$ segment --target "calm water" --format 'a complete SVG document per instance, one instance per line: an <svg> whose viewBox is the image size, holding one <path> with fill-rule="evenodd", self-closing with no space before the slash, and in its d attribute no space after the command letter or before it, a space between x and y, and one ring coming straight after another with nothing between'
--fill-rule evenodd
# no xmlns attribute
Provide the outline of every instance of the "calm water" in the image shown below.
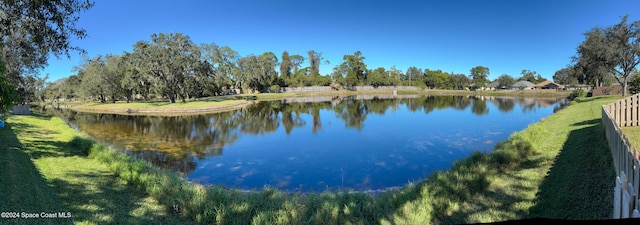
<svg viewBox="0 0 640 225"><path fill-rule="evenodd" d="M560 106L559 99L526 99L487 97L431 96L418 98L361 100L356 97L337 98L330 101L321 97L306 99L316 102L294 103L300 100L287 100L257 103L235 111L205 115L170 117L135 116L63 112L70 124L87 133L97 140L152 162L161 167L176 170L192 181L204 184L213 184L242 189L259 189L266 185L289 191L359 190L374 190L400 186L425 178L435 171L448 169L455 160L466 157L474 151L488 151L515 131L521 130L554 112Z"/></svg>

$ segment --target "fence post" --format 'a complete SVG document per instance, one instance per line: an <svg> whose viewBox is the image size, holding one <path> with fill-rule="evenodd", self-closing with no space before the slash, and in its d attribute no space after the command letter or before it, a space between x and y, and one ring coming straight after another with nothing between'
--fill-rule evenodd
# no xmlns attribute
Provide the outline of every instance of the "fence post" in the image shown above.
<svg viewBox="0 0 640 225"><path fill-rule="evenodd" d="M628 191L626 190L625 189L623 196L622 202L623 202L622 210L622 214L621 217L624 218L630 218L631 206L630 196Z"/></svg>
<svg viewBox="0 0 640 225"><path fill-rule="evenodd" d="M621 123L622 106L621 108L622 103L619 101L617 102L616 103L616 109L615 114L614 116L616 120L616 123L619 127Z"/></svg>
<svg viewBox="0 0 640 225"><path fill-rule="evenodd" d="M616 177L616 184L614 190L614 201L613 218L616 219L620 219L621 211L621 185L620 177Z"/></svg>
<svg viewBox="0 0 640 225"><path fill-rule="evenodd" d="M624 99L624 112L623 110L624 117L624 121L625 121L623 126L621 127L625 127L629 126L630 120L630 99Z"/></svg>
<svg viewBox="0 0 640 225"><path fill-rule="evenodd" d="M640 94L639 94L634 95L633 107L634 105L633 117L635 118L633 127L634 126L639 126L640 124Z"/></svg>
<svg viewBox="0 0 640 225"><path fill-rule="evenodd" d="M640 161L636 156L634 159L634 166L635 164L634 173L634 181L633 186L635 187L635 191L634 193L635 197L634 200L635 202L634 209L636 209L640 208L640 203L639 199L640 195ZM636 153L638 153L637 149L634 149Z"/></svg>
<svg viewBox="0 0 640 225"><path fill-rule="evenodd" d="M629 111L631 111L631 124L629 124L627 125L632 127L637 126L637 122L638 118L637 114L638 112L638 102L637 104L638 99L638 95L632 95L630 99L631 99L631 107Z"/></svg>

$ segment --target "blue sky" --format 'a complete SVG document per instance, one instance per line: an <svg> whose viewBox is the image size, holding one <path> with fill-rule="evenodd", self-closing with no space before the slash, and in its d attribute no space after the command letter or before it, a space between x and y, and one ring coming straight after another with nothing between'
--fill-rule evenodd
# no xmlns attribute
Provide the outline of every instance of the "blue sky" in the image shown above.
<svg viewBox="0 0 640 225"><path fill-rule="evenodd" d="M89 36L82 40L74 40L73 45L86 49L89 56L132 52L134 42L150 39L151 33L185 33L196 43L215 43L222 46L227 45L243 56L271 51L279 57L284 50L305 56L308 50L320 51L330 63L320 65L320 74L330 74L333 67L340 64L344 55L360 50L369 69L395 67L405 72L409 66L467 74L471 68L480 65L490 68L490 80L506 73L518 78L522 69L534 70L550 80L555 72L569 64L577 46L584 40L583 33L596 26L609 26L619 22L621 16L629 14L629 21L640 20L640 0L512 0L358 1L252 0L218 1L118 0L95 0L95 6L82 14L77 25L87 30ZM73 67L79 64L82 57L73 51L71 59L52 57L41 75L50 74L51 81L74 74Z"/></svg>

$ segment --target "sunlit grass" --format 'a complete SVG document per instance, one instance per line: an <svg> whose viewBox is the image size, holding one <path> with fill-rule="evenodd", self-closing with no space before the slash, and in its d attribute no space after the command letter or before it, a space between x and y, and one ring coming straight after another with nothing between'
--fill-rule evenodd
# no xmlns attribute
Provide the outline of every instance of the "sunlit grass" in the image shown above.
<svg viewBox="0 0 640 225"><path fill-rule="evenodd" d="M67 223L90 224L133 224L166 223L175 224L192 223L187 220L182 220L168 212L166 207L129 184L126 180L118 178L106 165L86 156L93 142L69 127L60 118L37 115L31 116L11 116L7 122L8 127L0 130L0 168L0 195L3 202L0 206L0 211L5 212L13 211L38 213L45 212L71 212L71 219L40 219L25 221L13 221L19 224L63 224ZM14 196L4 196L10 192ZM0 224L7 222L0 219Z"/></svg>
<svg viewBox="0 0 640 225"><path fill-rule="evenodd" d="M188 112L202 110L215 111L218 109L223 109L232 106L241 106L247 104L249 101L242 99L227 99L229 100L207 101L209 100L170 103L168 102L138 102L128 103L124 102L108 103L86 103L71 107L74 109L80 111L87 111L91 112L95 111L112 112L125 112L134 113L138 112L145 113L182 112Z"/></svg>
<svg viewBox="0 0 640 225"><path fill-rule="evenodd" d="M37 135L63 144L43 143L37 148L26 148L22 150L33 158L38 154L47 156L34 160L58 198L63 200L64 206L78 211L78 220L99 223L121 219L115 216L125 212L132 221L142 217L157 218L177 214L205 224L438 224L489 222L534 217L569 219L607 219L612 209L613 168L600 121L601 105L618 100L619 96L583 99L499 143L491 153L475 153L465 159L457 161L450 170L435 173L425 181L408 185L404 188L376 194L335 192L319 193L289 193L270 188L249 192L230 190L216 186L205 187L187 182L177 174L160 169L144 161L132 158L102 145L74 139L74 132L57 117L49 120L44 117L12 117L9 124L23 124L33 132L45 132ZM56 133L70 132L70 136L48 136L42 126L55 127ZM138 207L121 207L129 203L119 198L120 194L132 199ZM133 186L147 194L150 198L131 190ZM110 205L117 206L116 213L107 213ZM30 136L16 131L18 137ZM155 200L161 208L153 208ZM28 141L35 142L38 138L31 137ZM90 158L82 156L87 151Z"/></svg>
<svg viewBox="0 0 640 225"><path fill-rule="evenodd" d="M621 127L622 132L626 135L631 144L634 148L639 148L640 146L640 126L634 126L632 127Z"/></svg>

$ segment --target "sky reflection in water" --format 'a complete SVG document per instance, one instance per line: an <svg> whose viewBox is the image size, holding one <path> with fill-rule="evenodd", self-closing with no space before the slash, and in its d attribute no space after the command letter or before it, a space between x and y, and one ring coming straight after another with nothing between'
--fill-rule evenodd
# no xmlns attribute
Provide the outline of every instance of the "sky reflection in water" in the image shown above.
<svg viewBox="0 0 640 225"><path fill-rule="evenodd" d="M63 112L70 123L99 141L127 151L132 155L146 159L161 167L176 170L195 182L245 189L260 189L266 185L289 191L361 190L373 190L406 185L410 182L423 179L435 171L448 169L456 159L464 158L474 151L488 151L511 134L553 113L559 106L558 99L553 98L537 99L447 96L429 96L430 97L361 100L351 97L336 98L330 103L331 97L315 97L309 99L318 102L296 103L289 101L260 102L236 111L205 115L170 117L132 116Z"/></svg>

